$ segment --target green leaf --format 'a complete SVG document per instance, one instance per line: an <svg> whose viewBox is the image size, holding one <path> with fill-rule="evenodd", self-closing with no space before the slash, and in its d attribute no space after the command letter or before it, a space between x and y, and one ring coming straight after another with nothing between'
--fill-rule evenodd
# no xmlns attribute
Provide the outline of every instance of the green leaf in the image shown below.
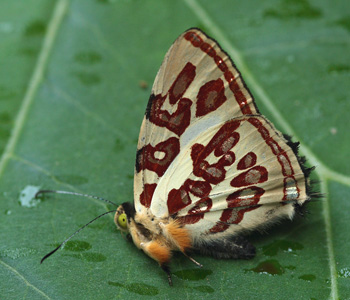
<svg viewBox="0 0 350 300"><path fill-rule="evenodd" d="M348 153L350 137L348 113L350 109L348 89L350 73L349 56L349 1L271 0L258 2L195 0L173 1L108 0L4 1L0 2L0 144L2 155L0 162L0 267L1 299L77 299L152 298L166 299L347 299L350 294L350 263L349 254L350 168ZM112 207L100 201L65 195L47 195L39 202L21 202L27 194L21 194L27 186L74 191L105 197L116 203L133 200L133 170L138 134L153 80L167 50L178 35L190 27L199 27L215 38L232 57L253 93L260 110L281 130L301 141L301 151L316 168L313 178L319 180L324 199L308 205L309 214L304 218L282 222L264 234L254 234L251 239L257 247L257 257L248 261L220 261L209 257L195 256L205 267L199 270L185 257L175 253L172 265L174 287L169 287L164 273L155 263L122 237L115 227L112 214L100 219L85 229L61 250L40 265L40 259L81 226Z"/></svg>

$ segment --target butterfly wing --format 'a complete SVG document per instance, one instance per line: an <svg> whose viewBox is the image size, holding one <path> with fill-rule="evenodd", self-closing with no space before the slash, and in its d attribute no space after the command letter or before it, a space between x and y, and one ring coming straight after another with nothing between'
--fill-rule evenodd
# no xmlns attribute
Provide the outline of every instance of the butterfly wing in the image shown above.
<svg viewBox="0 0 350 300"><path fill-rule="evenodd" d="M168 177L180 152L189 147L195 137L206 131L207 128L220 124L234 117L258 113L252 97L241 78L240 74L228 56L219 46L216 42L197 29L190 29L181 35L174 43L169 50L156 77L140 132L135 170L134 185L134 201L136 210L140 212L144 209L150 208L154 193L159 187L159 181L164 177ZM157 215L165 215L166 211L158 211ZM166 199L157 199L156 202L166 202Z"/></svg>
<svg viewBox="0 0 350 300"><path fill-rule="evenodd" d="M301 205L309 199L306 175L296 153L296 146L287 140L266 118L259 114L252 98L239 73L229 58L216 42L197 29L191 29L180 36L169 50L157 75L140 132L135 172L135 207L138 212L148 210L157 217L171 216L180 219L191 232L193 239L214 239L243 230L251 230L268 224L277 218L293 216L296 204Z"/></svg>
<svg viewBox="0 0 350 300"><path fill-rule="evenodd" d="M215 239L223 235L261 228L282 217L293 217L295 210L295 205L301 205L310 198L307 193L307 184L303 168L296 154L296 147L283 137L266 118L260 115L251 115L233 119L208 129L205 133L197 137L193 145L187 151L190 155L183 154L179 159L177 166L172 169L172 173L167 182L164 177L160 185L165 188L158 191L163 194L155 193L155 199L167 197L167 208L170 215L175 215L183 221L194 239L199 238ZM184 170L190 169L190 173L184 174ZM184 178L182 183L176 178ZM191 168L185 166L190 164Z"/></svg>

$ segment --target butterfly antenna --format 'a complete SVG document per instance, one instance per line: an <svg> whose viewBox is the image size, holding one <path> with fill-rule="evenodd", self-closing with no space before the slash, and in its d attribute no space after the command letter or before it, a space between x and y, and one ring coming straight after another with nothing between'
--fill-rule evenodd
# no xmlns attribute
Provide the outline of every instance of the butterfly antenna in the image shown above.
<svg viewBox="0 0 350 300"><path fill-rule="evenodd" d="M90 224L101 217L110 213L116 212L118 210L111 210L113 211L109 211L102 214L90 221L86 224L84 225L76 231L59 245L59 246L47 254L41 259L40 263L41 263L53 254L59 249L63 246L73 237L77 234L83 229Z"/></svg>
<svg viewBox="0 0 350 300"><path fill-rule="evenodd" d="M48 193L65 194L71 195L80 196L86 197L99 200L111 204L115 206L119 206L117 204L109 200L105 199L101 197L85 194L74 192L67 191L53 190L39 190L35 195L34 197L36 198L42 194Z"/></svg>

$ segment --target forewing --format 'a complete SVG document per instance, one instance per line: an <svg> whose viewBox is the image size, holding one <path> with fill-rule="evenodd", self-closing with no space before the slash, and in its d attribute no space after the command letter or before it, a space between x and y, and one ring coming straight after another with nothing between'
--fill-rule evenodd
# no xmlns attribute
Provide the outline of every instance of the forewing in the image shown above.
<svg viewBox="0 0 350 300"><path fill-rule="evenodd" d="M257 113L253 99L240 76L240 74L227 55L216 42L197 29L190 29L181 35L170 48L157 75L140 132L135 170L134 187L134 198L135 206L138 211L150 207L154 194L158 188L158 183L163 176L168 176L168 170L172 167L179 154L191 145L194 137L201 135L208 128L224 122L232 118ZM157 199L157 201L166 201L166 199Z"/></svg>

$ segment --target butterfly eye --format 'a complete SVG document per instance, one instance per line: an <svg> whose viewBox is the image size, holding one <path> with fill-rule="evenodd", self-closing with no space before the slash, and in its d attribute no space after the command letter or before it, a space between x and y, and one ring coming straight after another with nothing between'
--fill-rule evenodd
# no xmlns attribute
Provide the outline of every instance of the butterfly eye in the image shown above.
<svg viewBox="0 0 350 300"><path fill-rule="evenodd" d="M127 217L125 213L123 213L119 215L117 221L118 225L123 229L126 229L127 227Z"/></svg>

